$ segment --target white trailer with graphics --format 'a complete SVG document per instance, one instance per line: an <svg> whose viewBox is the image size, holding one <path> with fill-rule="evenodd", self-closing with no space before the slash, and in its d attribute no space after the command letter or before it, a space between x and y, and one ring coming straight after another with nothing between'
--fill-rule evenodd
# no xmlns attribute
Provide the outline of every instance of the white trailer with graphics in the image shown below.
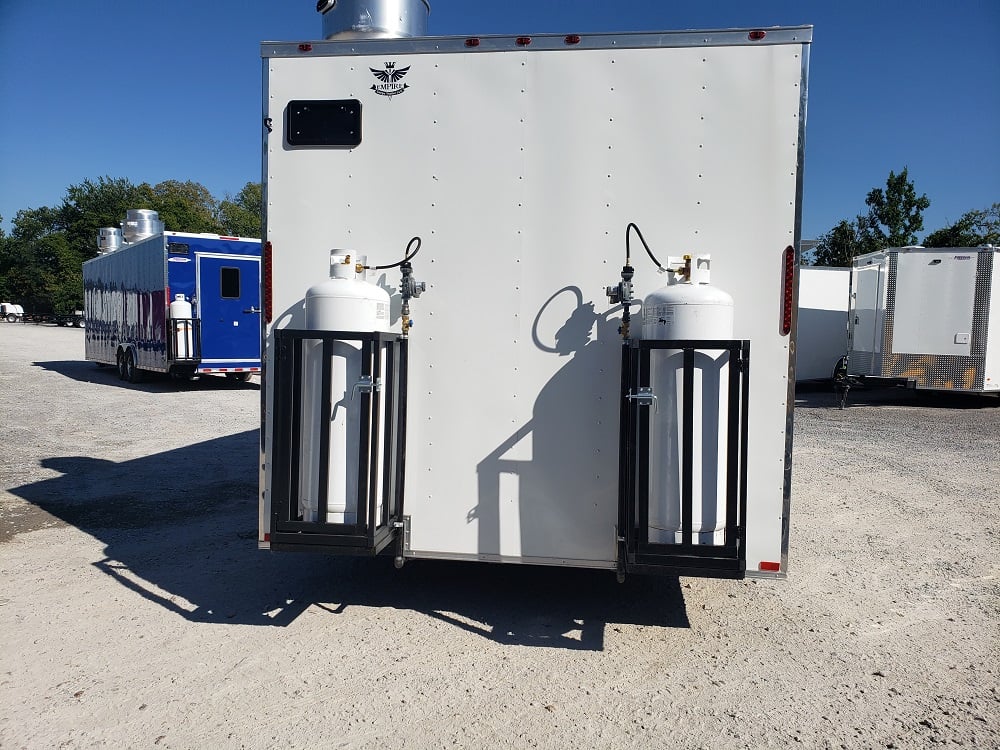
<svg viewBox="0 0 1000 750"><path fill-rule="evenodd" d="M887 249L853 259L850 319L850 345L846 387L859 380L869 384L892 383L919 390L963 392L977 394L1000 392L1000 275L997 271L999 250L992 246L973 248L928 248L917 246Z"/></svg>
<svg viewBox="0 0 1000 750"><path fill-rule="evenodd" d="M786 574L790 499L796 280L810 27L589 35L425 37L426 2L407 3L320 3L326 40L263 44L266 206L264 260L265 350L259 540L263 549L394 555L397 564L421 558L586 567L628 573L782 577Z"/></svg>

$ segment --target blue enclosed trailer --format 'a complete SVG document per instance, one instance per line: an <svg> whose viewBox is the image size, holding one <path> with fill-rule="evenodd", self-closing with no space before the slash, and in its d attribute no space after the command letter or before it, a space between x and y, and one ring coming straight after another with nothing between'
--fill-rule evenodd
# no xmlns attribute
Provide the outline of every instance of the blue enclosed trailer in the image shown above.
<svg viewBox="0 0 1000 750"><path fill-rule="evenodd" d="M216 235L164 231L160 230L130 242L115 241L108 251L83 264L86 328L85 358L117 367L121 378L136 383L145 371L168 373L182 378L207 373L223 373L234 379L245 380L260 369L260 275L261 245L259 240Z"/></svg>

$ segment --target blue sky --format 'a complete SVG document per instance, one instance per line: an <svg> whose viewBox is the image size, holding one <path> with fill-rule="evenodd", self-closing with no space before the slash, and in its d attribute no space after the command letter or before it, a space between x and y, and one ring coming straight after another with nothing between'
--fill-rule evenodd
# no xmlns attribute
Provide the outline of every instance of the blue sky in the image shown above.
<svg viewBox="0 0 1000 750"><path fill-rule="evenodd" d="M106 175L153 183L168 179L198 181L220 198L260 178L261 41L319 39L322 26L313 0L103 0L57 3L36 0L0 0L0 210L6 230L18 209L60 204L69 185ZM815 237L862 210L868 190L883 186L889 171L907 167L917 189L932 200L924 216L928 233L952 222L971 209L985 208L1000 198L1000 0L907 1L653 0L431 0L430 35L598 32L813 24L815 28L811 57L805 175L803 238Z"/></svg>

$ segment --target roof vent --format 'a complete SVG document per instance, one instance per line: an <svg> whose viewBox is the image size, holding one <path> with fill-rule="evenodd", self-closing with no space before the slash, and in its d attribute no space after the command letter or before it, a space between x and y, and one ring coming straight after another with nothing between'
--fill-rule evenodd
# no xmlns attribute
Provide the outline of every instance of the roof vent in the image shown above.
<svg viewBox="0 0 1000 750"><path fill-rule="evenodd" d="M126 242L133 243L164 232L164 224L159 219L157 212L149 209L129 209L126 213L126 219L122 226L123 234Z"/></svg>
<svg viewBox="0 0 1000 750"><path fill-rule="evenodd" d="M117 228L100 228L98 231L97 245L99 254L103 254L113 252L121 248L123 241L123 237L121 229Z"/></svg>
<svg viewBox="0 0 1000 750"><path fill-rule="evenodd" d="M373 38L404 38L425 36L430 6L428 0L317 0L316 9L322 14L323 34L325 39L343 40Z"/></svg>

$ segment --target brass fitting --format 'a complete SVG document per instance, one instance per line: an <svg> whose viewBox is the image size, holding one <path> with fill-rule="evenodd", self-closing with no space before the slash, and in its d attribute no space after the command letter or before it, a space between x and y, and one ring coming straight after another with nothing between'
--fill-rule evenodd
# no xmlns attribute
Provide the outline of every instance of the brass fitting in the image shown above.
<svg viewBox="0 0 1000 750"><path fill-rule="evenodd" d="M683 255L684 261L684 265L677 269L673 270L673 272L684 277L685 280L690 281L691 275L691 266L692 256L688 254Z"/></svg>

